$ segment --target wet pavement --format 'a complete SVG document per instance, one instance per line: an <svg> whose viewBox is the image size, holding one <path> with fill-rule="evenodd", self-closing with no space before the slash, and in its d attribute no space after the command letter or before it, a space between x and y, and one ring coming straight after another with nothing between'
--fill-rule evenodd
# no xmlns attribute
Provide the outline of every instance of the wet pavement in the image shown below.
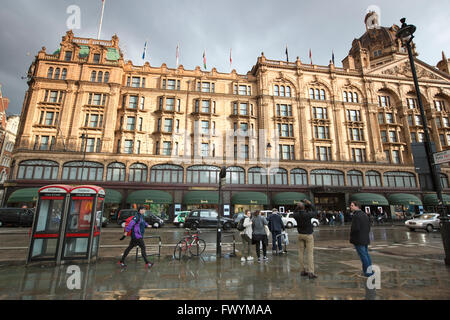
<svg viewBox="0 0 450 320"><path fill-rule="evenodd" d="M450 299L450 269L444 265L444 254L440 232L410 232L399 226L382 226L373 228L371 234L372 242L369 248L373 264L380 268L379 283L361 276L361 263L354 249L348 241L349 226L335 227L321 226L315 233L315 267L318 278L313 280L300 276L298 259L296 229L289 230L290 243L287 248L287 254L279 255L272 254L270 243L268 253L269 260L265 262L240 262L240 252L232 258L232 236L224 236L223 258L215 258L215 233L205 231L201 235L208 243L206 252L200 258L186 258L179 261L172 258L173 246L185 231L172 228L153 229L149 234L161 236L163 246L160 257L154 255L149 259L155 263L151 269L145 270L142 259L135 260L133 250L127 260L128 268L119 268L117 261L127 244L118 240L121 230L112 228L103 231L99 260L89 265L80 263L75 265L81 270L81 278L75 278L69 264L57 267L33 265L24 267L26 249L4 249L9 248L22 248L27 246L27 236L22 230L2 229L0 236L0 300L18 299L47 300L105 300L109 299L128 300L146 299L181 300L275 300L283 299L306 300L331 300L407 300ZM150 253L157 253L157 243L150 239L148 244ZM234 232L238 248L240 248L240 239L238 232ZM379 289L367 289L371 286ZM14 239L14 244L7 240Z"/></svg>

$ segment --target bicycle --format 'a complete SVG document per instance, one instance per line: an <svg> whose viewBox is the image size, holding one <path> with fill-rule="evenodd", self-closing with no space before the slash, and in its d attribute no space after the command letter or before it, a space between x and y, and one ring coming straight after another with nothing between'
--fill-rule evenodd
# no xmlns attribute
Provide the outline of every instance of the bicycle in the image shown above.
<svg viewBox="0 0 450 320"><path fill-rule="evenodd" d="M181 261L181 257L185 255L189 251L190 256L199 256L205 251L206 247L206 242L202 239L200 239L198 235L199 235L200 231L196 230L194 234L189 234L190 229L186 229L187 231L185 237L179 241L175 247L174 252L174 258Z"/></svg>

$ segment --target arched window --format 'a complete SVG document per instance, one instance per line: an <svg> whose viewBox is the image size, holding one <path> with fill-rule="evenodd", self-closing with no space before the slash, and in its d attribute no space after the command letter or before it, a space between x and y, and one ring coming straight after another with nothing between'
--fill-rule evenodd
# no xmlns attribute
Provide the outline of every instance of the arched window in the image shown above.
<svg viewBox="0 0 450 320"><path fill-rule="evenodd" d="M274 94L275 96L279 96L279 87L280 86L276 85L274 87Z"/></svg>
<svg viewBox="0 0 450 320"><path fill-rule="evenodd" d="M109 81L109 76L110 76L109 72L105 72L104 81L104 83L108 83Z"/></svg>
<svg viewBox="0 0 450 320"><path fill-rule="evenodd" d="M320 99L322 100L326 100L325 90L321 89L320 92Z"/></svg>
<svg viewBox="0 0 450 320"><path fill-rule="evenodd" d="M348 185L351 186L357 187L359 186L363 186L363 177L362 172L356 170L352 170L347 173L348 181Z"/></svg>
<svg viewBox="0 0 450 320"><path fill-rule="evenodd" d="M366 186L369 187L381 187L381 174L375 171L369 171L365 174L366 178Z"/></svg>
<svg viewBox="0 0 450 320"><path fill-rule="evenodd" d="M407 172L388 172L384 173L384 187L403 188L416 188L416 179L414 174Z"/></svg>
<svg viewBox="0 0 450 320"><path fill-rule="evenodd" d="M60 76L60 68L56 68L55 72L54 79L58 80Z"/></svg>
<svg viewBox="0 0 450 320"><path fill-rule="evenodd" d="M52 67L51 66L48 70L48 79L52 79L53 77L54 68Z"/></svg>
<svg viewBox="0 0 450 320"><path fill-rule="evenodd" d="M286 97L291 97L291 90L290 86L287 86L286 89Z"/></svg>
<svg viewBox="0 0 450 320"><path fill-rule="evenodd" d="M97 78L97 82L102 82L103 80L103 73L104 72L100 71L99 70Z"/></svg>
<svg viewBox="0 0 450 320"><path fill-rule="evenodd" d="M103 175L104 167L101 163L85 161L86 162L80 161L74 161L72 162L68 162L63 165L62 180L76 180L74 181L80 180L99 181L103 181Z"/></svg>
<svg viewBox="0 0 450 320"><path fill-rule="evenodd" d="M440 179L442 188L449 188L448 179L447 175L442 173L440 175Z"/></svg>
<svg viewBox="0 0 450 320"><path fill-rule="evenodd" d="M213 166L192 166L187 169L187 183L195 184L199 183L204 184L215 184L219 183L219 176L220 168Z"/></svg>
<svg viewBox="0 0 450 320"><path fill-rule="evenodd" d="M343 98L344 102L348 102L348 95L346 91L343 91Z"/></svg>
<svg viewBox="0 0 450 320"><path fill-rule="evenodd" d="M239 167L228 167L226 170L226 183L229 184L245 184L245 171L243 168Z"/></svg>
<svg viewBox="0 0 450 320"><path fill-rule="evenodd" d="M315 98L316 100L320 100L320 90L319 89L315 89Z"/></svg>
<svg viewBox="0 0 450 320"><path fill-rule="evenodd" d="M67 74L67 70L65 67L62 71L61 79L64 80L66 80Z"/></svg>
<svg viewBox="0 0 450 320"><path fill-rule="evenodd" d="M344 176L343 172L336 170L317 169L319 170L315 170L311 171L311 177L310 175L311 183L312 185L335 186L345 186L344 177Z"/></svg>
<svg viewBox="0 0 450 320"><path fill-rule="evenodd" d="M183 183L183 167L179 166L167 164L163 164L161 165L156 165L151 168L150 182L155 183Z"/></svg>
<svg viewBox="0 0 450 320"><path fill-rule="evenodd" d="M358 94L357 92L354 92L354 101L355 103L359 103Z"/></svg>
<svg viewBox="0 0 450 320"><path fill-rule="evenodd" d="M95 82L96 81L96 77L97 75L96 71L92 71L91 76L90 82L91 80L91 82Z"/></svg>
<svg viewBox="0 0 450 320"><path fill-rule="evenodd" d="M253 167L248 170L248 184L265 184L267 183L266 174L265 175L266 171L262 168L258 167Z"/></svg>
<svg viewBox="0 0 450 320"><path fill-rule="evenodd" d="M306 185L308 184L307 179L307 173L304 169L296 168L297 169L292 169L290 172L290 184L293 185Z"/></svg>
<svg viewBox="0 0 450 320"><path fill-rule="evenodd" d="M309 95L311 100L314 100L314 89L310 88L309 91Z"/></svg>
<svg viewBox="0 0 450 320"><path fill-rule="evenodd" d="M353 93L352 92L348 92L348 102L353 103Z"/></svg>
<svg viewBox="0 0 450 320"><path fill-rule="evenodd" d="M271 184L282 185L287 185L288 183L288 177L287 170L283 168L272 168L270 172L270 178Z"/></svg>
<svg viewBox="0 0 450 320"><path fill-rule="evenodd" d="M50 180L56 180L58 177L59 165L57 162L46 160L25 160L20 163L18 169L17 175L17 179L27 179Z"/></svg>
<svg viewBox="0 0 450 320"><path fill-rule="evenodd" d="M125 181L125 174L126 168L125 164L117 162L116 162L109 164L107 167L107 174L106 181Z"/></svg>
<svg viewBox="0 0 450 320"><path fill-rule="evenodd" d="M284 97L285 95L285 87L284 86L280 86L280 96Z"/></svg>
<svg viewBox="0 0 450 320"><path fill-rule="evenodd" d="M148 169L146 165L139 163L135 163L130 166L129 173L128 181L131 182L147 182L147 179Z"/></svg>

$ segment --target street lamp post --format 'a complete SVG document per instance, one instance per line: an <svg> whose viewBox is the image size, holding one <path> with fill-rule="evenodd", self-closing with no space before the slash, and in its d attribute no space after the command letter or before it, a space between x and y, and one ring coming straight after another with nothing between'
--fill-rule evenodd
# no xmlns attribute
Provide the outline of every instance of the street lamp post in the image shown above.
<svg viewBox="0 0 450 320"><path fill-rule="evenodd" d="M271 203L269 195L269 188L270 170L270 164L269 160L270 156L270 151L272 147L270 143L271 142L268 142L266 147L267 149L267 160L266 158L267 163L266 180L266 192L268 204L268 210L271 210Z"/></svg>
<svg viewBox="0 0 450 320"><path fill-rule="evenodd" d="M406 24L406 18L401 18L402 27L396 33L397 38L402 40L407 49L417 97L423 126L425 141L425 147L429 168L432 178L434 190L436 191L439 205L439 211L441 223L441 232L445 253L445 264L450 266L450 225L446 210L443 204L442 189L439 176L433 159L433 152L431 146L431 140L429 135L427 121L422 102L418 80L411 45L412 40L414 37L413 35L416 30L416 26Z"/></svg>
<svg viewBox="0 0 450 320"><path fill-rule="evenodd" d="M85 166L85 161L86 153L87 143L88 135L84 133L83 132L80 138L82 139L83 151L83 160L81 174L81 182L83 179L84 172Z"/></svg>
<svg viewBox="0 0 450 320"><path fill-rule="evenodd" d="M221 241L222 237L221 222L221 216L223 213L223 202L222 191L222 187L226 178L226 168L227 167L223 166L220 171L219 178L219 208L218 213L217 232L216 253L216 258L220 258L221 256Z"/></svg>

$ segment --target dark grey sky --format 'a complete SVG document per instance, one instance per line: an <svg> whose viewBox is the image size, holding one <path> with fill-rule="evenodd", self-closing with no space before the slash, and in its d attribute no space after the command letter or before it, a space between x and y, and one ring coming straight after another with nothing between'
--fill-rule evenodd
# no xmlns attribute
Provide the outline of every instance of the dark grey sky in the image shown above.
<svg viewBox="0 0 450 320"><path fill-rule="evenodd" d="M381 9L381 26L391 26L405 16L408 22L417 26L416 43L420 59L434 66L439 61L443 49L450 58L450 0L338 0L332 1L316 0L312 1L288 0L164 0L106 0L102 39L110 39L116 32L120 39L120 45L126 60L132 60L135 65L142 65L142 56L145 40L149 42L146 60L153 66L159 66L163 63L174 69L176 62L176 45L180 43L180 63L187 69L194 69L197 65L203 68L202 59L203 50L206 49L208 71L214 67L220 72L230 72L229 54L232 47L233 68L240 74L247 74L262 51L268 59L285 60L285 49L288 44L290 62L298 56L303 62L309 63L309 49L311 48L314 64L328 65L333 49L337 66L342 66L341 61L347 55L354 38L359 38L365 31L363 20L369 6L376 5ZM74 30L75 36L96 38L101 10L101 0L1 0L0 19L0 82L3 86L2 93L11 100L8 114L19 114L22 108L24 94L27 88L26 81L20 78L27 74L28 66L43 45L51 53L57 49L62 37L67 30L67 21L70 15L66 12L69 5L77 5L81 10L81 29Z"/></svg>

